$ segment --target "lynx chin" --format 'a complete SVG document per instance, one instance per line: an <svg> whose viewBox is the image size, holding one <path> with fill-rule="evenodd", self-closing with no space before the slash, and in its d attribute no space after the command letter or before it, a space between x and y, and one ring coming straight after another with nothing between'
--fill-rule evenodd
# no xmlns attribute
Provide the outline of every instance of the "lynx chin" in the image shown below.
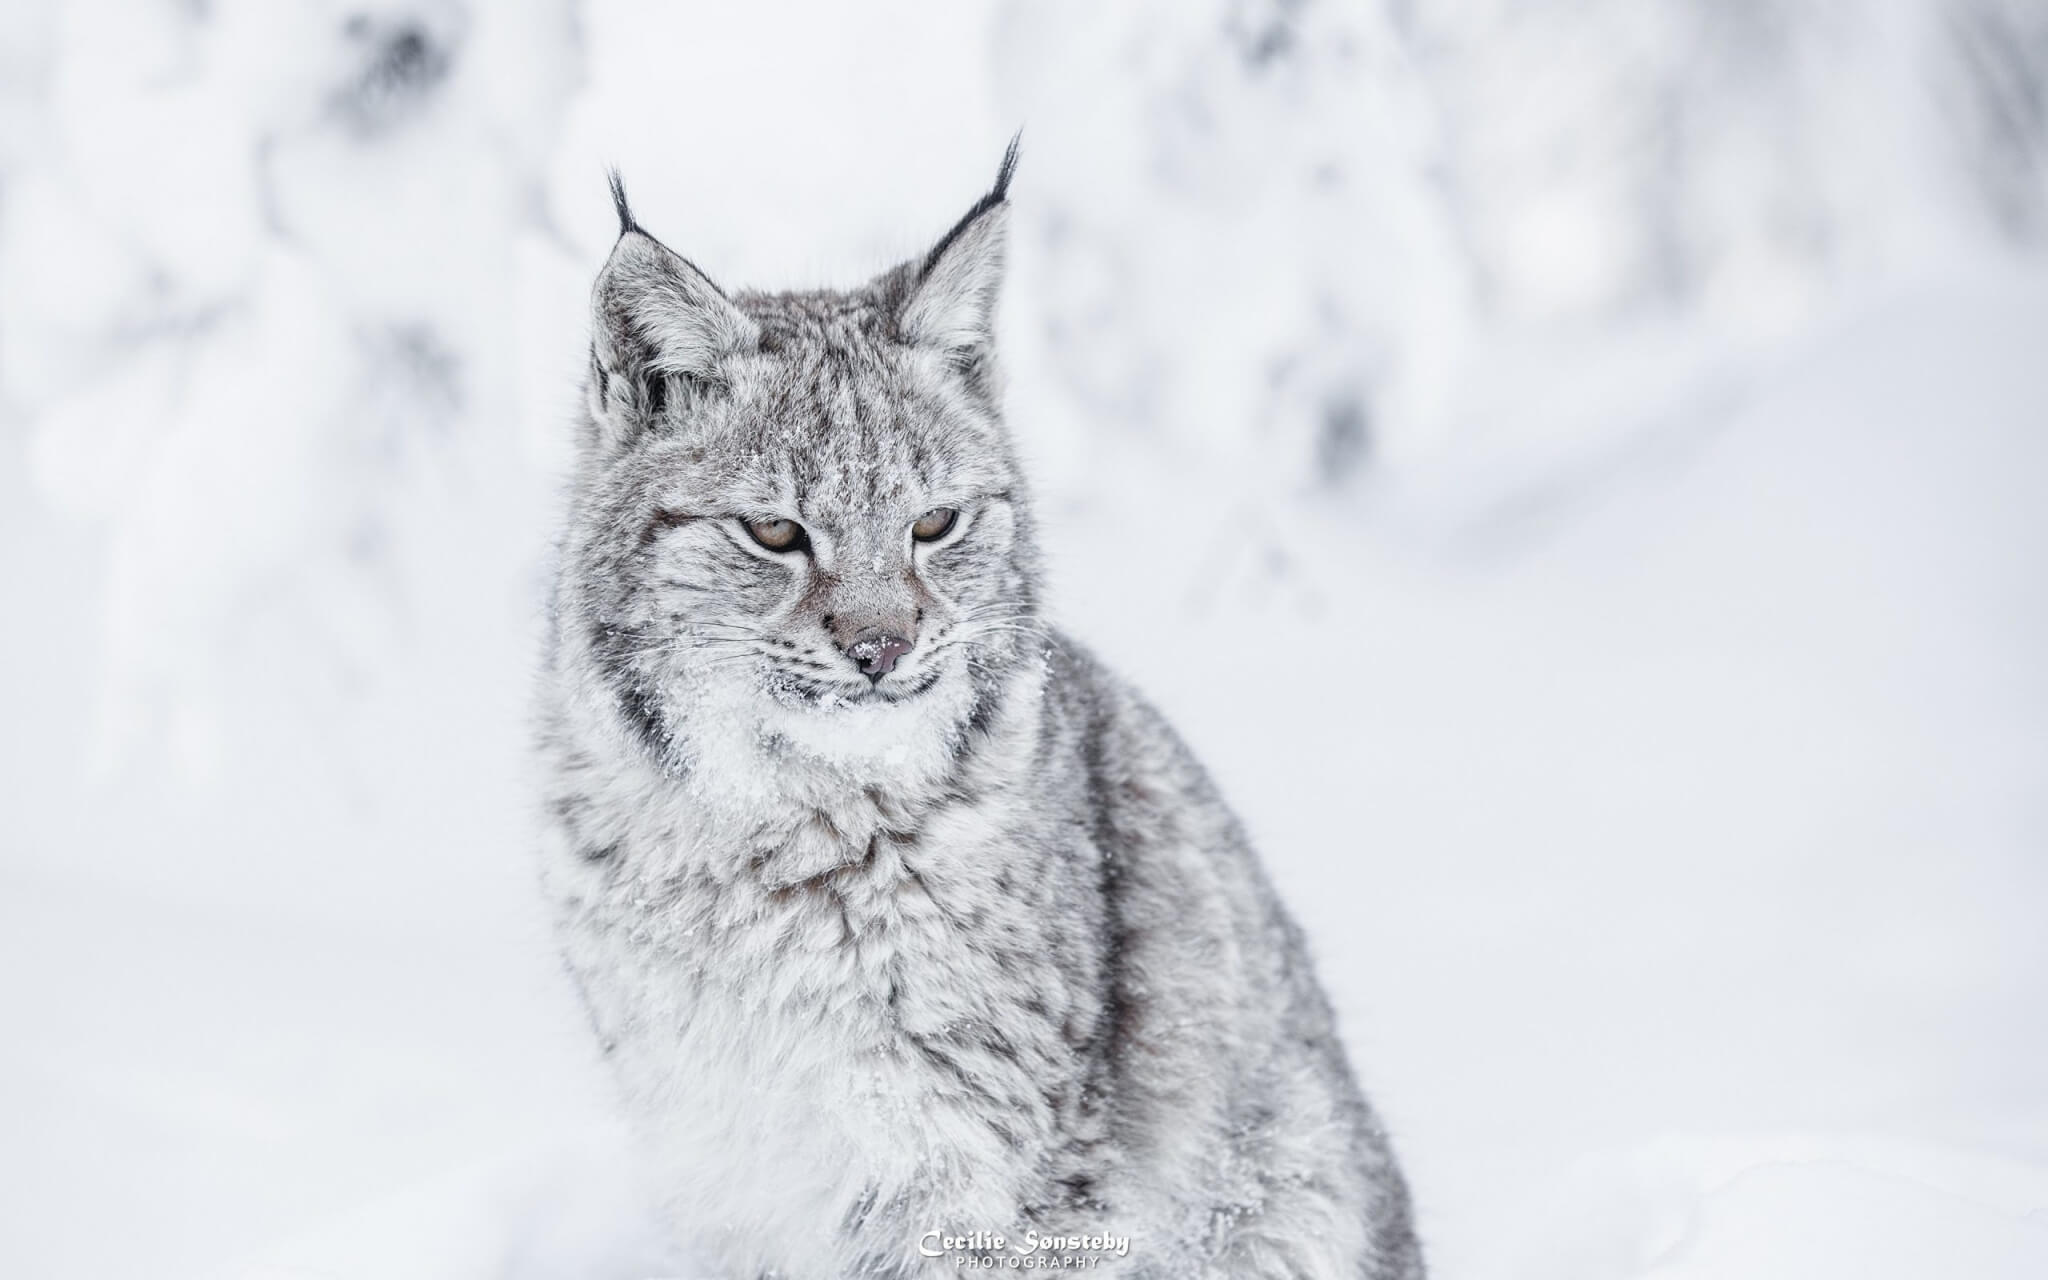
<svg viewBox="0 0 2048 1280"><path fill-rule="evenodd" d="M1302 942L1232 814L1168 723L1044 617L1033 513L1002 415L993 326L1003 269L1014 141L991 189L925 254L849 291L730 292L639 227L614 176L620 235L594 286L588 378L537 709L545 804L544 876L564 954L653 1163L674 1229L739 1280L930 1276L956 1269L919 1251L933 1224L994 1234L1128 1237L1094 1272L1122 1277L1333 1277L1411 1280L1423 1274L1404 1185L1380 1125L1358 1090Z"/></svg>

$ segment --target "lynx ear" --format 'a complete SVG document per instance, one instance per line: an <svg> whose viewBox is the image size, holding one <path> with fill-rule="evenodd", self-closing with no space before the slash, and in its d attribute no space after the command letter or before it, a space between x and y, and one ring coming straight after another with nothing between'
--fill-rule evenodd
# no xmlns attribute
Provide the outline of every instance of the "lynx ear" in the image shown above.
<svg viewBox="0 0 2048 1280"><path fill-rule="evenodd" d="M611 183L621 234L593 289L591 402L600 430L615 445L666 418L682 390L721 382L724 356L756 347L760 330L699 269L649 235L633 220L619 176L613 172Z"/></svg>
<svg viewBox="0 0 2048 1280"><path fill-rule="evenodd" d="M915 270L909 292L898 314L898 330L904 341L948 352L964 368L971 369L992 353L995 312L1004 273L1008 214L1007 189L1017 162L1019 139L1013 137L1004 155L995 184L933 248Z"/></svg>

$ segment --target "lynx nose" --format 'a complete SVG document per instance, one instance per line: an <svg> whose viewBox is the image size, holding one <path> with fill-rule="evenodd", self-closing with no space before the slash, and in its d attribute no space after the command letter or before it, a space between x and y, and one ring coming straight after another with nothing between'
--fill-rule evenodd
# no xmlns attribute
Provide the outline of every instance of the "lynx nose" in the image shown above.
<svg viewBox="0 0 2048 1280"><path fill-rule="evenodd" d="M869 632L846 647L845 651L872 683L877 683L892 670L900 658L912 649L913 642L898 635L876 632Z"/></svg>

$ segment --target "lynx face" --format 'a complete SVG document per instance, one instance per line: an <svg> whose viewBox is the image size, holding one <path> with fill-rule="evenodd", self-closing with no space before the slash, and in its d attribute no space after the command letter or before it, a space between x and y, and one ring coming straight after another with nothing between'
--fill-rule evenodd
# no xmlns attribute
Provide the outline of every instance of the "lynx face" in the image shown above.
<svg viewBox="0 0 2048 1280"><path fill-rule="evenodd" d="M725 296L689 263L638 229L620 196L622 236L597 284L580 533L569 550L580 559L589 642L624 717L653 750L683 765L709 725L758 724L764 734L827 753L957 737L971 726L983 696L1032 645L1035 559L1022 488L996 405L990 324L1003 261L1002 183L920 263L905 264L857 291Z"/></svg>

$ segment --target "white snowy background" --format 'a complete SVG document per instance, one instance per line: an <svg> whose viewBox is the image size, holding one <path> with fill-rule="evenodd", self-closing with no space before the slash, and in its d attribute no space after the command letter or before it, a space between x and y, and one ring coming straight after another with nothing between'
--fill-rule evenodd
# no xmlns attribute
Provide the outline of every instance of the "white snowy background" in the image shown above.
<svg viewBox="0 0 2048 1280"><path fill-rule="evenodd" d="M1406 1157L1435 1274L1448 1280L1783 1280L2048 1276L2048 6L2037 0L1319 0L879 5L9 0L0 30L0 1272L11 1277L589 1278L690 1274L650 1227L585 1029L557 972L534 888L523 719L592 277L613 233L602 171L622 165L643 221L726 283L851 283L926 244L986 186L1010 131L1025 128L1006 328L1012 421L1039 483L1058 617L1166 707L1244 815L1312 939L1357 1064Z"/></svg>

